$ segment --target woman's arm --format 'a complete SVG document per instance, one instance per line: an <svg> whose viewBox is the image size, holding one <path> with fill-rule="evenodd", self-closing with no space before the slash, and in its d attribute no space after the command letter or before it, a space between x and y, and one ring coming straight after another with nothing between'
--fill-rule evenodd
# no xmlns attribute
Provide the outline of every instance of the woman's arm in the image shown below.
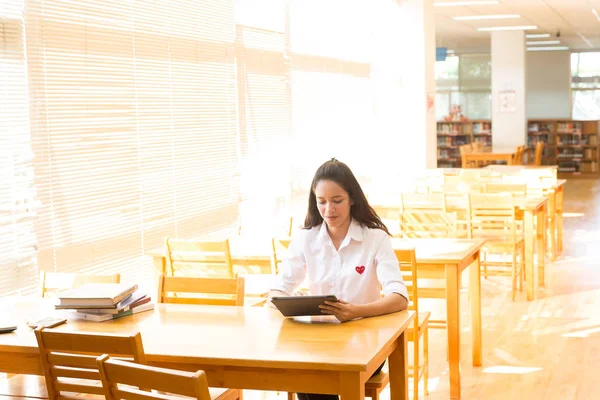
<svg viewBox="0 0 600 400"><path fill-rule="evenodd" d="M304 254L304 244L307 232L303 231L296 236L291 241L285 256L282 261L278 274L275 278L268 294L268 302L269 306L274 307L271 302L271 298L277 296L290 296L303 281L306 275L306 264Z"/></svg>
<svg viewBox="0 0 600 400"><path fill-rule="evenodd" d="M348 303L342 300L335 302L326 302L321 308L324 314L334 315L342 322L358 318L371 317L401 311L407 309L408 305L407 299L403 296L397 293L391 293L383 298L370 303L357 305Z"/></svg>

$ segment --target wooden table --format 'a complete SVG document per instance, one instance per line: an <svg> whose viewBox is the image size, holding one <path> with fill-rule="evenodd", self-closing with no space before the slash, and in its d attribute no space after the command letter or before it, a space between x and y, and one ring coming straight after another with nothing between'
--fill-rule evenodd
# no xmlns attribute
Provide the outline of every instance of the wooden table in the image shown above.
<svg viewBox="0 0 600 400"><path fill-rule="evenodd" d="M438 277L446 278L446 290L448 314L448 340L450 352L450 382L452 398L460 398L460 387L459 352L460 344L459 337L460 333L458 300L459 296L459 280L458 275L471 264L471 283L470 287L471 293L473 348L473 366L480 366L482 362L480 286L479 253L485 241L481 239L402 239L393 238L392 243L395 249L401 249L415 246L419 272L430 273ZM165 265L165 250L146 253L154 258L154 266L160 271L164 271ZM252 287L246 292L263 292L269 288L269 276L265 276L266 280L251 283ZM232 258L243 259L243 253L235 253L236 247L231 245ZM259 249L255 249L253 256L254 261L259 259ZM269 260L271 255L263 254L263 261Z"/></svg>
<svg viewBox="0 0 600 400"><path fill-rule="evenodd" d="M515 198L515 204L518 210L523 213L525 248L525 268L527 300L533 300L535 296L534 249L537 248L538 260L538 284L543 287L544 286L545 268L546 230L547 210L548 198L526 198ZM465 210L466 205L463 199L459 196L450 196L446 198L448 211ZM536 241L538 246L533 246ZM538 222L534 226L534 220Z"/></svg>
<svg viewBox="0 0 600 400"><path fill-rule="evenodd" d="M516 148L504 148L492 147L494 148L482 149L485 151L468 153L461 155L462 161L462 168L467 168L468 162L485 161L506 161L508 165L512 165L512 161L514 156L516 152Z"/></svg>
<svg viewBox="0 0 600 400"><path fill-rule="evenodd" d="M470 273L469 286L471 311L472 355L472 366L482 366L482 338L481 305L480 251L486 240L481 239L453 239L439 238L425 239L408 239L392 238L393 249L416 248L417 265L419 277L428 278L445 278L447 318L449 375L450 383L450 398L459 400L461 392L460 353L460 294L461 274L468 266Z"/></svg>
<svg viewBox="0 0 600 400"><path fill-rule="evenodd" d="M110 332L140 332L149 364L190 371L205 370L210 386L260 390L339 394L343 400L362 400L364 396L364 384L385 359L389 358L391 400L408 400L407 336L405 332L414 317L412 310L343 323L329 317L316 317L300 321L283 318L277 310L264 308L159 304L153 312L145 312L116 320L98 323L73 319L55 329L65 331ZM41 304L37 302L19 303L11 310L20 323L16 333L0 335L0 372L35 374L42 374L37 344L33 331L25 326L23 319Z"/></svg>
<svg viewBox="0 0 600 400"><path fill-rule="evenodd" d="M563 212L564 206L563 202L564 196L564 187L566 183L566 179L558 179L552 189L549 197L548 212L554 214L550 221L552 225L549 228L550 236L549 240L550 246L550 255L552 262L556 259L558 255L562 254L563 248ZM555 175L559 167L555 166L507 165L490 165L485 168L500 173L515 174L520 172L525 169L530 170L551 170Z"/></svg>

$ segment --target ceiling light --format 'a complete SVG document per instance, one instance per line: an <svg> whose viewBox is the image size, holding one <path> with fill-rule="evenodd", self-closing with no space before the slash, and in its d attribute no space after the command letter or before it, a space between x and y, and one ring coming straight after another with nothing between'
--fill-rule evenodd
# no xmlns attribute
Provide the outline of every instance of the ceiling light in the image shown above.
<svg viewBox="0 0 600 400"><path fill-rule="evenodd" d="M548 40L544 41L526 41L526 44L529 45L553 45L562 43L559 41L561 40Z"/></svg>
<svg viewBox="0 0 600 400"><path fill-rule="evenodd" d="M528 47L527 50L530 51L548 51L565 50L569 50L569 47L567 46L549 46L547 47Z"/></svg>
<svg viewBox="0 0 600 400"><path fill-rule="evenodd" d="M475 20L499 19L517 19L521 17L520 15L516 14L504 14L502 15L481 15L467 16L463 16L453 17L453 19L458 21Z"/></svg>
<svg viewBox="0 0 600 400"><path fill-rule="evenodd" d="M592 9L592 12L598 21L600 21L600 16L596 9Z"/></svg>
<svg viewBox="0 0 600 400"><path fill-rule="evenodd" d="M499 0L473 0L469 1L462 1L442 2L438 2L434 3L434 6L439 7L465 6L478 5L492 5L499 4Z"/></svg>
<svg viewBox="0 0 600 400"><path fill-rule="evenodd" d="M478 31L496 31L515 30L528 30L537 29L537 26L533 25L529 25L531 26L505 26L489 27L477 28Z"/></svg>
<svg viewBox="0 0 600 400"><path fill-rule="evenodd" d="M526 38L547 38L551 37L551 35L546 33L544 34L528 34L527 33Z"/></svg>

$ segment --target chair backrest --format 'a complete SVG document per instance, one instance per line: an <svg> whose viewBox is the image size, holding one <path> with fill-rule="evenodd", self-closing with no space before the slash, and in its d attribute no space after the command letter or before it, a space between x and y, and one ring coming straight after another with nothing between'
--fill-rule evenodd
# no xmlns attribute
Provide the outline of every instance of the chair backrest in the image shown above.
<svg viewBox="0 0 600 400"><path fill-rule="evenodd" d="M445 206L444 197L442 193L430 193L426 194L418 193L403 193L401 196L401 212L408 210L437 210L446 211Z"/></svg>
<svg viewBox="0 0 600 400"><path fill-rule="evenodd" d="M147 366L111 358L107 355L103 355L96 360L99 371L106 400L130 400L151 399L164 400L168 398L178 398L172 395L186 396L200 400L211 400L206 376L204 372L200 370L195 373ZM154 391L143 391L135 389L135 387L144 387Z"/></svg>
<svg viewBox="0 0 600 400"><path fill-rule="evenodd" d="M401 213L401 236L405 238L445 238L457 236L457 227L456 214L437 210L431 210L416 209L412 210L406 210Z"/></svg>
<svg viewBox="0 0 600 400"><path fill-rule="evenodd" d="M536 144L535 148L534 165L538 166L542 165L544 142L540 141L539 140Z"/></svg>
<svg viewBox="0 0 600 400"><path fill-rule="evenodd" d="M395 249L394 251L398 260L403 279L407 289L409 297L408 302L408 309L415 311L414 325L415 331L413 332L418 332L418 321L419 303L418 282L418 278L416 256L416 252L414 248L408 249Z"/></svg>
<svg viewBox="0 0 600 400"><path fill-rule="evenodd" d="M229 240L219 241L202 241L172 238L166 238L166 243L167 253L166 257L167 269L167 274L171 276L196 276L233 278L234 274L229 244Z"/></svg>
<svg viewBox="0 0 600 400"><path fill-rule="evenodd" d="M287 250L291 242L291 238L287 237L288 238L272 238L272 273L276 275L279 271L279 266L283 259L283 255Z"/></svg>
<svg viewBox="0 0 600 400"><path fill-rule="evenodd" d="M244 306L245 286L244 278L240 277L236 278L216 278L167 276L159 274L158 291L158 303L190 304L219 305Z"/></svg>
<svg viewBox="0 0 600 400"><path fill-rule="evenodd" d="M525 197L527 192L527 184L507 183L489 183L485 185L485 193L511 193L518 197L518 196Z"/></svg>
<svg viewBox="0 0 600 400"><path fill-rule="evenodd" d="M401 230L401 221L400 217L401 211L400 207L394 206L384 206L374 205L373 208L376 213L382 221L386 226L391 234L396 237L399 237Z"/></svg>
<svg viewBox="0 0 600 400"><path fill-rule="evenodd" d="M469 237L474 238L482 237L491 240L516 240L517 231L522 229L517 228L515 203L513 194L506 193L500 194L469 194L470 231Z"/></svg>
<svg viewBox="0 0 600 400"><path fill-rule="evenodd" d="M73 289L89 283L120 283L120 274L90 274L68 273L46 272L41 270L39 280L39 292L42 298L54 295L66 290Z"/></svg>
<svg viewBox="0 0 600 400"><path fill-rule="evenodd" d="M146 360L140 333L130 335L77 332L62 332L45 329L41 327L35 330L43 370L50 399L64 398L64 393L80 393L100 395L104 394L103 388L96 383L100 378L96 360L100 355L107 354L129 359L135 362L145 364Z"/></svg>

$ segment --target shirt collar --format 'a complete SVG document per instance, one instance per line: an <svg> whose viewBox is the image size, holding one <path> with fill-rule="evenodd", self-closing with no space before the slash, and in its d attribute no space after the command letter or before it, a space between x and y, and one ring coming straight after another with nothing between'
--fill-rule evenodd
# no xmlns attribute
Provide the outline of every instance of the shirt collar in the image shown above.
<svg viewBox="0 0 600 400"><path fill-rule="evenodd" d="M351 239L361 242L363 241L363 232L361 224L356 219L352 218L347 234L342 243L339 248L341 248L348 245ZM323 246L328 242L332 241L327 232L326 222L322 222L319 231L317 235L317 243L319 247Z"/></svg>

